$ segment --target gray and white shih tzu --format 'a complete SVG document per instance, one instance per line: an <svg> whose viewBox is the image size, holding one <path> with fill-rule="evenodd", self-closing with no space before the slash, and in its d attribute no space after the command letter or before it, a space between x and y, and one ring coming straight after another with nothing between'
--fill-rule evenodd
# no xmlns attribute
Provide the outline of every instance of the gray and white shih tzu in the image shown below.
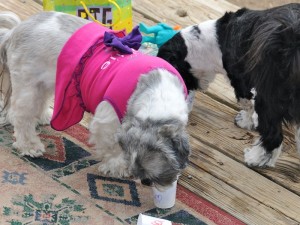
<svg viewBox="0 0 300 225"><path fill-rule="evenodd" d="M41 124L47 124L51 121L52 127L58 130L62 130L73 125L81 120L84 110L94 114L90 124L90 140L102 158L99 168L100 172L111 176L120 177L130 176L144 180L150 181L159 186L167 186L173 182L187 165L190 152L186 127L188 119L188 108L186 100L186 89L184 83L176 70L163 60L156 57L150 58L141 63L140 58L146 57L136 50L126 46L128 36L124 36L121 32L111 32L107 29L94 39L92 34L85 39L77 38L78 30L98 29L94 23L74 16L55 12L43 12L33 16L23 22L14 14L9 12L2 12L0 16L0 62L3 98L2 123L11 123L14 127L15 141L13 145L24 155L32 157L38 157L43 155L45 148L36 132L36 125ZM107 85L103 90L94 83L100 77L105 77ZM92 56L102 54L111 54L106 61L95 61ZM134 73L139 73L135 85L126 80L124 76L130 76ZM125 105L119 107L116 99L125 96L129 96ZM49 102L55 91L54 116L49 108ZM116 78L108 78L113 73L123 81L116 82L117 89L110 88ZM102 74L94 77L90 77L93 72ZM92 42L90 47L85 46L86 42ZM153 66L153 60L158 62L158 66ZM130 85L132 89L129 95L127 90ZM114 68L120 68L119 72L115 72ZM72 42L77 43L71 47ZM77 53L81 54L78 59Z"/></svg>

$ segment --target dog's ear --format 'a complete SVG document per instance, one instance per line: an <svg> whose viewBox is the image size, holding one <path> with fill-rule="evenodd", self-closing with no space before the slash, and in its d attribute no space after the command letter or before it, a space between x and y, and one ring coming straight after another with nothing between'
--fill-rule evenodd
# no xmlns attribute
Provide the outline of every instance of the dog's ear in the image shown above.
<svg viewBox="0 0 300 225"><path fill-rule="evenodd" d="M160 48L158 52L157 56L167 61L168 62L179 72L183 79L189 91L190 90L194 90L198 88L198 78L194 77L191 71L191 65L186 60L187 55L188 53L188 49L187 47L184 39L180 32L179 32L172 38L163 45Z"/></svg>
<svg viewBox="0 0 300 225"><path fill-rule="evenodd" d="M177 124L167 124L162 126L159 130L160 135L164 137L173 138L178 135L179 131L183 128L181 126L176 123Z"/></svg>
<svg viewBox="0 0 300 225"><path fill-rule="evenodd" d="M132 120L123 120L122 126L118 128L118 130L116 136L117 140L119 144L123 150L127 151L128 146L134 142L132 141L138 141L140 137L141 133L140 125L139 121L135 119L130 119Z"/></svg>
<svg viewBox="0 0 300 225"><path fill-rule="evenodd" d="M175 138L173 140L173 148L175 151L176 156L180 166L180 169L184 169L187 165L188 161L188 158L190 154L190 150L189 139L188 135L185 130L182 130L180 134Z"/></svg>
<svg viewBox="0 0 300 225"><path fill-rule="evenodd" d="M159 131L162 136L165 137L170 138L172 145L172 149L174 152L176 159L177 163L179 163L180 169L182 169L186 167L188 162L188 158L190 154L189 138L187 133L185 130L183 125L178 123L179 124L168 124L161 127Z"/></svg>
<svg viewBox="0 0 300 225"><path fill-rule="evenodd" d="M182 37L181 32L179 32L175 35L163 45L159 48L157 56L165 60L175 67L178 71L178 69L177 65L183 61L187 55L187 48L185 44L184 38Z"/></svg>

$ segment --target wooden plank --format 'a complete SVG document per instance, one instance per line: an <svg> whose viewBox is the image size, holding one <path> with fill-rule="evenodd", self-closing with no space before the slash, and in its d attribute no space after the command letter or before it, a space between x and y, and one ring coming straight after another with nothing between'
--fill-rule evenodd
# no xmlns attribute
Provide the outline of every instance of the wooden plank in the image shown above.
<svg viewBox="0 0 300 225"><path fill-rule="evenodd" d="M206 92L207 95L224 104L228 106L237 110L239 109L236 98L234 92L234 90L230 84L230 82L228 78L224 75L222 74L218 74L216 78L210 85L207 91Z"/></svg>
<svg viewBox="0 0 300 225"><path fill-rule="evenodd" d="M180 0L182 1L167 0L163 1L159 0L134 0L133 3L133 9L138 12L145 15L153 20L157 22L165 22L171 25L177 25L186 26L200 22L209 19L215 19L219 17L226 11L234 10L238 9L238 7L226 1L208 0ZM181 18L177 13L177 9L182 9L187 12L187 16Z"/></svg>
<svg viewBox="0 0 300 225"><path fill-rule="evenodd" d="M36 13L42 10L42 6L34 1L32 0L4 0L0 1L0 10L3 11L11 11L15 13L23 20Z"/></svg>
<svg viewBox="0 0 300 225"><path fill-rule="evenodd" d="M156 23L156 22L148 18L144 15L134 10L133 11L133 24L136 25L140 25L138 24L142 22L150 26L155 25Z"/></svg>
<svg viewBox="0 0 300 225"><path fill-rule="evenodd" d="M196 139L220 150L219 151L237 161L243 163L243 149L251 144L257 136L257 133L241 129L235 126L233 122L233 117L237 112L233 109L216 101L203 93L196 93L194 107L189 119L190 124L188 130L190 135ZM300 195L300 161L299 156L296 152L295 145L293 138L285 137L283 151L277 162L276 167L274 168L254 169L260 173L297 194Z"/></svg>
<svg viewBox="0 0 300 225"><path fill-rule="evenodd" d="M32 0L41 5L43 5L43 0Z"/></svg>
<svg viewBox="0 0 300 225"><path fill-rule="evenodd" d="M224 182L201 169L197 167L196 168L192 166L187 167L180 178L179 183L196 194L204 198L233 215L237 218L249 225L298 225L298 222L287 217L281 213L269 207L254 199L234 188L229 184ZM193 176L192 180L188 178L189 174Z"/></svg>
<svg viewBox="0 0 300 225"><path fill-rule="evenodd" d="M218 179L244 194L256 200L257 202L275 210L275 212L270 211L270 212L283 214L294 221L300 221L300 209L299 207L300 197L268 179L258 174L249 168L224 155L216 149L210 147L205 144L200 142L194 138L191 139L191 144L193 151L190 160L196 169L199 167L200 169L205 171ZM253 212L249 212L244 213L242 208L237 207L235 211L243 213L243 217L247 218L253 217ZM244 205L249 202L239 198L238 203ZM254 217L265 217L265 213L262 211L261 213ZM228 202L223 202L224 204L228 204ZM224 187L220 187L221 190Z"/></svg>

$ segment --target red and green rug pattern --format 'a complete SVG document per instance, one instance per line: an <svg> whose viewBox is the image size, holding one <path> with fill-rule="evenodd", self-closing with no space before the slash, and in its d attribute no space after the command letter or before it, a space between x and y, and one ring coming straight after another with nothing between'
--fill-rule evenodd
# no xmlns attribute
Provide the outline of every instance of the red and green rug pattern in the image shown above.
<svg viewBox="0 0 300 225"><path fill-rule="evenodd" d="M165 210L155 208L152 199L152 191L150 187L144 186L137 181L107 177L100 174L96 169L101 162L97 159L95 151L87 144L88 136L88 130L80 125L76 125L64 132L57 132L46 126L39 128L40 136L47 147L46 154L41 158L34 159L20 156L18 151L12 148L13 138L13 131L11 126L6 126L0 129L0 144L1 148L0 167L0 225L19 225L99 225L136 224L139 213L143 213L151 216L163 218L171 221L175 225L183 224L188 225L242 225L243 223L205 200L197 196L178 184L176 205L172 208Z"/></svg>

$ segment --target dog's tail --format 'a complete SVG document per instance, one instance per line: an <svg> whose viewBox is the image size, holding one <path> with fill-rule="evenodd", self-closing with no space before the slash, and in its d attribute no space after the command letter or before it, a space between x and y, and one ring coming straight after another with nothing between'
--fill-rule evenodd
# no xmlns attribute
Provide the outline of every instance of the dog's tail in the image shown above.
<svg viewBox="0 0 300 225"><path fill-rule="evenodd" d="M10 79L9 70L6 64L7 59L6 52L6 46L12 30L15 27L21 22L20 18L15 14L11 12L1 12L0 15L0 125L6 124L8 122L7 115L7 109L9 106L9 102L11 94L11 83Z"/></svg>
<svg viewBox="0 0 300 225"><path fill-rule="evenodd" d="M291 4L286 7L279 7L274 14L267 15L264 17L268 17L254 32L252 45L248 54L250 64L248 66L248 71L254 70L252 74L255 74L256 83L262 84L260 88L264 90L268 87L264 86L267 84L273 85L273 82L287 81L291 82L295 85L296 83L300 85L300 7L295 4Z"/></svg>
<svg viewBox="0 0 300 225"><path fill-rule="evenodd" d="M15 14L11 12L1 12L0 15L0 43L3 41L1 41L7 32L8 32L13 28L18 25L21 21L19 17Z"/></svg>

